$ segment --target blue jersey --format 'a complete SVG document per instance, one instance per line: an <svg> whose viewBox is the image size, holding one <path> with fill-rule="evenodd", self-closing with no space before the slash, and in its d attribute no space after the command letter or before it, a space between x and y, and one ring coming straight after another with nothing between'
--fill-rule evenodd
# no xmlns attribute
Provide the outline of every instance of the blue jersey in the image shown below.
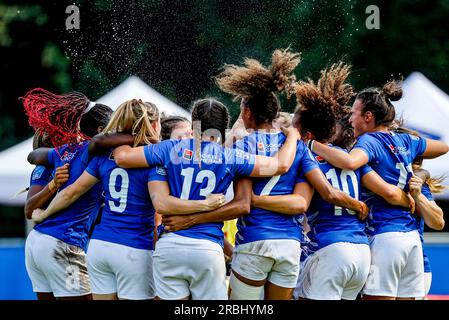
<svg viewBox="0 0 449 320"><path fill-rule="evenodd" d="M249 215L239 218L237 225L238 229L236 236L236 244L242 244L259 240L276 239L293 239L301 242L302 232L302 224L303 214L287 215L255 207L252 207ZM318 165L303 142L299 141L298 143L294 162L287 173L265 178L253 178L253 192L257 195L267 195L271 196L292 194L295 186L299 182L305 181L303 175L314 169L318 168ZM234 144L236 148L252 154L267 156L275 156L286 140L286 136L282 133L265 133L257 131Z"/></svg>
<svg viewBox="0 0 449 320"><path fill-rule="evenodd" d="M148 182L154 180L158 176L152 173L155 169L144 168L128 169L124 169L117 166L111 154L93 157L86 170L88 173L100 180L105 198L105 205L102 212L101 222L95 228L92 234L92 239L96 239L119 244L139 249L153 250L154 210L150 197L148 189Z"/></svg>
<svg viewBox="0 0 449 320"><path fill-rule="evenodd" d="M368 238L365 232L365 223L359 220L355 211L337 206L323 200L319 194L315 192L308 210L307 211L307 220L311 230L308 234L310 241L308 245L310 253L316 251L324 247L337 242L346 242L358 244L369 244ZM363 176L373 170L368 166L364 166L356 171L344 170L335 167L330 164L317 155L313 155L318 162L321 170L333 187L346 193L355 199L359 199L360 193L360 181ZM344 150L336 146L328 145L336 149Z"/></svg>
<svg viewBox="0 0 449 320"><path fill-rule="evenodd" d="M53 179L53 174L54 170L51 168L46 167L41 165L39 165L34 168L30 178L30 186L36 185L45 186Z"/></svg>
<svg viewBox="0 0 449 320"><path fill-rule="evenodd" d="M201 167L200 167L194 139L184 139L180 140L166 140L156 144L146 146L144 150L146 159L149 166L161 166L166 169L171 195L186 200L201 200L211 193L225 193L230 184L236 176L249 176L254 168L255 157L240 151L223 147L213 142L201 142ZM223 222L218 223L208 223L195 225L188 229L174 232L179 235L194 238L211 240L223 246Z"/></svg>
<svg viewBox="0 0 449 320"><path fill-rule="evenodd" d="M422 186L421 193L430 201L434 201L433 196L427 183L424 183ZM424 243L424 239L423 235L424 231L424 219L417 215L416 219L417 219L419 227L420 238L422 243ZM424 271L424 272L428 273L432 272L431 269L430 261L423 248Z"/></svg>
<svg viewBox="0 0 449 320"><path fill-rule="evenodd" d="M425 140L419 137L403 133L387 132L376 132L372 133L366 133L359 137L354 149L361 149L368 155L368 163L387 183L395 185L408 192L408 182L412 175L412 162L418 156L424 153L426 146ZM370 209L370 214L368 220L367 234L372 235L388 232L406 232L418 229L416 220L407 209L389 204L381 197L368 191L363 198Z"/></svg>
<svg viewBox="0 0 449 320"><path fill-rule="evenodd" d="M77 246L86 250L88 241L88 232L92 221L91 214L97 214L101 201L101 186L97 184L70 206L58 212L44 220L43 222L35 226L35 229L40 232L54 237L66 243ZM70 163L69 170L69 179L65 184L60 187L59 192L74 183L83 172L88 165L89 157L87 149L88 145L87 141L78 144L64 145L56 150L54 149L49 153L48 162L54 168L62 166L66 163Z"/></svg>

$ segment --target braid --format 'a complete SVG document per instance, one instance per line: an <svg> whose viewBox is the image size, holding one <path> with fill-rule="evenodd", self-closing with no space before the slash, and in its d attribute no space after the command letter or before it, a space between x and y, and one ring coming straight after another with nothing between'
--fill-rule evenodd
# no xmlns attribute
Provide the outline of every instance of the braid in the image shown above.
<svg viewBox="0 0 449 320"><path fill-rule="evenodd" d="M88 138L80 132L78 127L84 110L87 108L89 101L87 97L81 93L77 92L72 92L65 94L57 95L41 88L37 88L29 91L21 98L29 123L35 130L40 129L44 130L49 136L53 146L57 146L69 143L76 142L80 136L83 138Z"/></svg>
<svg viewBox="0 0 449 320"><path fill-rule="evenodd" d="M102 129L106 127L109 121L110 117L113 112L111 108L105 105L96 103L87 113L82 115L79 126L82 134L88 139L92 138L94 136L98 133L98 128Z"/></svg>

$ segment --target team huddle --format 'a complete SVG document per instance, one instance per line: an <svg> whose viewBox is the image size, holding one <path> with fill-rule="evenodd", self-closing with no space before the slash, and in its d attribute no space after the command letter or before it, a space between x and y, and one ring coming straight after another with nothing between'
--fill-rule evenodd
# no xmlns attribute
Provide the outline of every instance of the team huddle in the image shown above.
<svg viewBox="0 0 449 320"><path fill-rule="evenodd" d="M368 88L356 93L348 81L350 66L340 62L322 71L319 80L297 81L294 72L300 61L299 54L287 49L275 51L268 67L253 59L245 59L243 66L227 65L215 79L217 86L240 102L240 116L229 131L230 114L227 107L217 99L207 98L193 102L190 121L184 117L162 115L153 103L135 99L123 102L114 112L107 106L92 102L79 92L56 95L40 88L29 91L22 99L30 125L37 131L28 161L36 166L31 176L25 212L36 224L26 240L25 254L27 271L39 299L93 299L98 300L133 299L287 300L294 299L334 300L375 299L423 299L430 288L431 268L422 246L424 224L439 231L444 227L443 213L431 195L442 190L441 180L421 168L422 160L438 157L449 151L445 143L424 138L397 121L393 103L401 98L403 92L398 82L392 80L381 88ZM297 106L293 116L282 111L279 95L296 96ZM223 223L236 219L235 246L223 232ZM230 262L229 279L226 262Z"/></svg>

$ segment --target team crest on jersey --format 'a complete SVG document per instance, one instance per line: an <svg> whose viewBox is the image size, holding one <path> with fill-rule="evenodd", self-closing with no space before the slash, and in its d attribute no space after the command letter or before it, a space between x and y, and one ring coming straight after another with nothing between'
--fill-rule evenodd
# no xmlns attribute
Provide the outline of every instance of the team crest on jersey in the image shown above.
<svg viewBox="0 0 449 320"><path fill-rule="evenodd" d="M258 151L261 152L265 152L265 147L263 143L264 142L258 142L257 145Z"/></svg>
<svg viewBox="0 0 449 320"><path fill-rule="evenodd" d="M193 151L188 149L185 149L183 152L183 158L187 160L192 160L193 155Z"/></svg>
<svg viewBox="0 0 449 320"><path fill-rule="evenodd" d="M318 155L316 156L315 157L316 161L321 164L325 164L326 162L326 160L320 156Z"/></svg>
<svg viewBox="0 0 449 320"><path fill-rule="evenodd" d="M41 178L43 173L45 169L45 167L43 166L37 166L35 170L33 172L32 176L32 180L36 180Z"/></svg>

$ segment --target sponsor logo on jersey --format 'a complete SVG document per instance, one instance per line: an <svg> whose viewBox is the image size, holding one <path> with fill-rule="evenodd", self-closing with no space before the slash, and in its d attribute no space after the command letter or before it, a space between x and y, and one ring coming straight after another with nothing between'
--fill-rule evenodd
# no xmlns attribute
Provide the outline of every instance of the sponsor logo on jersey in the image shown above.
<svg viewBox="0 0 449 320"><path fill-rule="evenodd" d="M193 155L193 151L188 149L185 149L183 152L183 158L187 160L192 160Z"/></svg>
<svg viewBox="0 0 449 320"><path fill-rule="evenodd" d="M259 152L265 152L265 147L263 143L264 142L258 142L257 144L257 148Z"/></svg>
<svg viewBox="0 0 449 320"><path fill-rule="evenodd" d="M76 154L76 152L70 152L66 150L61 156L60 160L62 161L66 161L68 162L72 161Z"/></svg>
<svg viewBox="0 0 449 320"><path fill-rule="evenodd" d="M316 156L315 157L316 161L321 164L325 164L326 162L326 160L320 156L318 155Z"/></svg>
<svg viewBox="0 0 449 320"><path fill-rule="evenodd" d="M160 175L166 176L167 174L165 168L161 167L156 167L156 173Z"/></svg>
<svg viewBox="0 0 449 320"><path fill-rule="evenodd" d="M395 154L401 154L406 156L410 154L410 152L406 147L398 146L389 145L390 150Z"/></svg>

